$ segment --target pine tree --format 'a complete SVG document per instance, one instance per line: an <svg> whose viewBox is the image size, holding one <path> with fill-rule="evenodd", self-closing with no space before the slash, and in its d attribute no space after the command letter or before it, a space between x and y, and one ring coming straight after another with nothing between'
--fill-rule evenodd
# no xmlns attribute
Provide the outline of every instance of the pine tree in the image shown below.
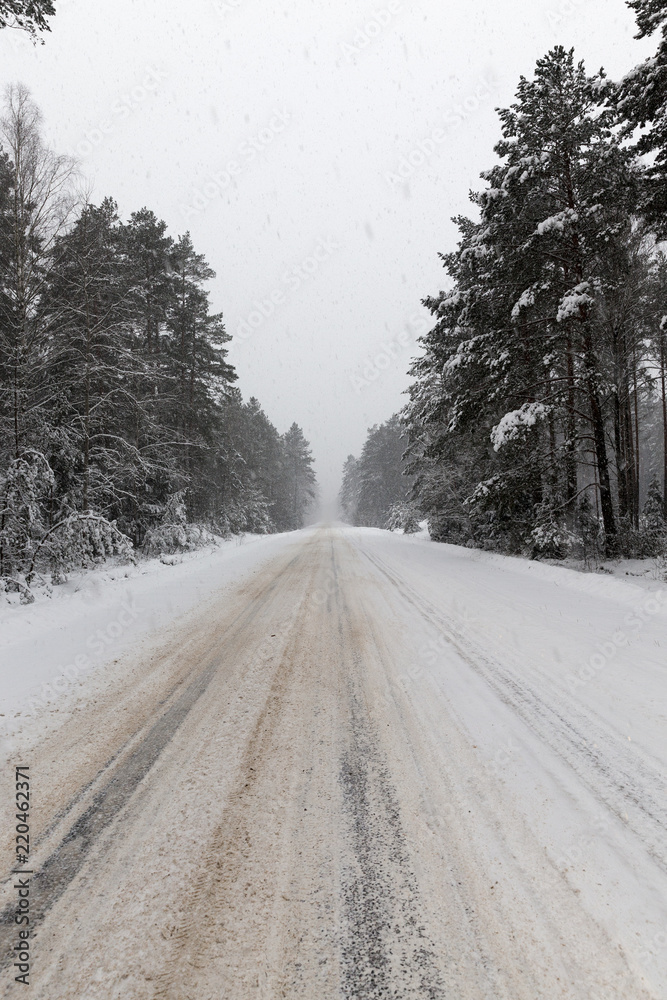
<svg viewBox="0 0 667 1000"><path fill-rule="evenodd" d="M191 487L188 493L188 510L192 518L215 518L220 499L218 486L220 458L217 443L221 433L219 405L229 388L237 378L235 370L226 362L227 350L224 345L229 341L221 315L210 313L209 294L204 285L216 275L203 256L195 252L190 236L187 232L175 242L170 258L171 276L171 291L167 311L164 362L173 382L176 400L172 413L174 435L181 441L181 468L186 481Z"/></svg>
<svg viewBox="0 0 667 1000"><path fill-rule="evenodd" d="M73 470L70 459L65 463L69 474L65 485L73 507L83 511L94 509L118 518L137 486L136 473L141 464L140 412L146 387L141 387L142 359L132 348L132 310L129 292L131 273L124 251L123 232L114 202L108 198L99 207L87 205L68 234L58 239L55 249L56 258L40 310L43 326L49 331L51 364L58 381L59 392L66 397L66 419L76 434L79 458Z"/></svg>
<svg viewBox="0 0 667 1000"><path fill-rule="evenodd" d="M616 293L628 287L635 263L631 214L637 195L637 173L631 155L613 131L614 115L604 102L609 87L603 73L589 78L570 52L558 47L537 63L534 79L521 78L515 104L499 113L504 137L495 149L502 161L483 176L489 187L472 198L480 212L480 223L460 219L461 241L457 251L443 258L455 288L425 302L437 319L436 328L422 341L427 353L414 364L409 420L415 473L437 477L439 461L454 463L467 494L458 497L475 531L517 550L547 524L574 527L577 494L595 476L609 554L615 552L617 528L610 457L607 442L608 404L619 376L613 364L637 343L629 338L627 301ZM624 403L631 398L627 369ZM620 337L615 356L611 335ZM455 455L466 440L464 459Z"/></svg>
<svg viewBox="0 0 667 1000"><path fill-rule="evenodd" d="M285 526L285 512L281 510L281 481L283 473L281 436L264 412L259 402L255 397L251 397L244 407L246 426L243 448L244 458L251 482L268 502L272 520L278 531L287 530Z"/></svg>
<svg viewBox="0 0 667 1000"><path fill-rule="evenodd" d="M649 346L649 358L650 368L656 372L656 385L659 402L659 417L662 441L662 482L663 496L667 495L667 258L663 251L658 251L650 261L645 289L643 321L640 331L644 344ZM664 512L667 516L667 505Z"/></svg>
<svg viewBox="0 0 667 1000"><path fill-rule="evenodd" d="M645 556L656 556L664 554L667 537L667 522L664 516L664 498L657 477L653 476L649 485L647 495L642 514L642 531L639 539L641 548L639 554Z"/></svg>
<svg viewBox="0 0 667 1000"><path fill-rule="evenodd" d="M34 37L41 31L51 31L47 18L56 15L53 0L0 0L0 28L18 28L27 32Z"/></svg>
<svg viewBox="0 0 667 1000"><path fill-rule="evenodd" d="M360 485L359 478L359 462L353 455L349 455L344 465L341 488L338 499L339 507L343 520L351 524L355 524L358 506Z"/></svg>
<svg viewBox="0 0 667 1000"><path fill-rule="evenodd" d="M407 442L404 428L398 415L394 415L383 424L370 428L359 460L352 469L354 480L352 484L354 489L353 499L357 502L353 522L357 525L384 528L398 505L407 503L412 483L405 473L404 454Z"/></svg>
<svg viewBox="0 0 667 1000"><path fill-rule="evenodd" d="M303 527L306 515L311 508L317 496L316 477L312 467L313 461L309 443L305 438L302 429L294 422L281 439L282 451L281 501L282 517L277 521L282 530L297 530Z"/></svg>
<svg viewBox="0 0 667 1000"><path fill-rule="evenodd" d="M75 566L91 565L111 554L130 557L133 547L153 554L188 549L212 540L210 533L263 532L300 528L317 491L310 448L296 424L282 438L254 398L245 404L235 385L236 373L227 360L227 335L221 314L211 313L207 283L215 274L186 233L174 242L163 223L146 207L122 223L113 199L77 207L71 195L73 167L44 144L40 114L24 87L10 87L1 124L0 173L0 587L30 601L32 581L47 570L58 583Z"/></svg>
<svg viewBox="0 0 667 1000"><path fill-rule="evenodd" d="M655 226L659 239L667 238L667 5L661 0L627 0L628 5L635 13L639 30L636 38L643 39L659 33L659 43L655 55L637 66L620 82L613 95L614 104L621 118L626 124L626 134L632 135L641 130L635 141L635 151L641 155L647 154L649 158L645 173L642 209L649 222Z"/></svg>
<svg viewBox="0 0 667 1000"><path fill-rule="evenodd" d="M145 350L149 353L159 354L164 336L173 283L172 278L173 272L171 260L174 249L174 241L166 232L166 222L157 219L154 213L145 207L141 211L133 213L124 229L126 250L133 269L131 295L136 315L137 326L141 334Z"/></svg>
<svg viewBox="0 0 667 1000"><path fill-rule="evenodd" d="M53 262L53 249L56 241L69 225L74 207L71 191L74 169L71 160L57 156L46 146L42 134L42 115L23 85L12 85L6 91L4 112L0 121L0 142L5 148L2 171L4 210L0 219L0 259L3 265L0 305L0 351L3 400L1 415L4 446L14 458L20 458L23 450L33 445L43 422L40 406L50 374L45 366L45 333L38 320L38 305Z"/></svg>

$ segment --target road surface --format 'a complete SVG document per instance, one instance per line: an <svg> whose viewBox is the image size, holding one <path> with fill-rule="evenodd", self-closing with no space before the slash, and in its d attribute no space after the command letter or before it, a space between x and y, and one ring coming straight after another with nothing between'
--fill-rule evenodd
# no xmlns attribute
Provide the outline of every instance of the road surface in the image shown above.
<svg viewBox="0 0 667 1000"><path fill-rule="evenodd" d="M144 657L121 663L113 683L31 751L33 871L30 993L33 1000L328 998L455 998L459 1000L665 1000L667 859L665 772L654 702L637 692L637 669L651 685L663 675L665 619L656 614L593 678L574 684L568 644L602 642L607 624L590 638L591 623L626 615L631 601L554 583L555 568L546 577L456 550L327 526L297 535L240 586L228 590L213 615L208 607ZM1 928L4 996L29 995L6 964L17 935L8 921ZM16 892L6 873L2 904L10 921Z"/></svg>

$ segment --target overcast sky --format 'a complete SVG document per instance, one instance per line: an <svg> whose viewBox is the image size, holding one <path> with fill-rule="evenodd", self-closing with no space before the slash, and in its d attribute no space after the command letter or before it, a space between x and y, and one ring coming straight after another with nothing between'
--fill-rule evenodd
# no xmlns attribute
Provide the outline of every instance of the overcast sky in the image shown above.
<svg viewBox="0 0 667 1000"><path fill-rule="evenodd" d="M652 51L655 43L634 41L634 19L622 0L423 0L361 3L343 0L56 0L57 15L45 45L33 47L17 31L0 34L1 82L24 81L44 111L48 136L59 151L78 154L96 200L113 195L123 216L145 205L166 221L173 236L190 229L195 246L217 271L211 298L234 338L229 349L245 398L255 394L281 432L295 419L311 441L325 498L337 493L344 457L360 451L369 425L383 421L403 405L409 360L429 318L419 301L446 284L438 253L453 248L457 235L450 216L468 212L468 191L492 162L499 131L495 107L510 104L520 74L531 75L536 59L556 43L573 46L592 72L602 66L617 78Z"/></svg>

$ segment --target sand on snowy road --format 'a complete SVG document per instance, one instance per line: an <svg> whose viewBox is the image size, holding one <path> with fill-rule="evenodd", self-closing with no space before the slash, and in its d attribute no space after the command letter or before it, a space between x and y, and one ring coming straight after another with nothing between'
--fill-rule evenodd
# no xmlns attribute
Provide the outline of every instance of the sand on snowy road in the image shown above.
<svg viewBox="0 0 667 1000"><path fill-rule="evenodd" d="M408 616L425 613L410 588L344 530L327 527L299 538L228 599L215 616L190 619L186 629L140 663L130 661L95 704L77 714L30 753L34 789L31 993L34 1000L281 998L436 998L530 1000L645 1000L658 997L547 853L495 770L485 765L455 709L416 669ZM454 670L469 671L525 725L533 705L525 691L516 694L498 665L476 660L464 642L426 609L424 628L440 630L440 651ZM3 996L23 995L7 964L15 939L12 879L3 883ZM546 755L574 753L551 733L558 725L536 705ZM647 864L659 865L659 835L646 819Z"/></svg>

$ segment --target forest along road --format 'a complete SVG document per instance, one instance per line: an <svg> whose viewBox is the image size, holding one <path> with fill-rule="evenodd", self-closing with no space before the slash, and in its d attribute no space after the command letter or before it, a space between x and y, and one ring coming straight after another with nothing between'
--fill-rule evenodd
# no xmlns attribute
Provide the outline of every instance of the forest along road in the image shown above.
<svg viewBox="0 0 667 1000"><path fill-rule="evenodd" d="M649 595L638 587L383 533L334 527L300 532L251 579L228 596L216 617L202 615L140 662L125 664L113 685L31 752L33 811L31 994L32 998L168 998L174 1000L269 998L402 998L624 1000L667 997L667 857L664 716L656 695L664 676L666 618L658 600L592 676L574 683L573 672ZM12 920L15 891L7 870L3 887L2 996L25 995L8 962L17 939Z"/></svg>

